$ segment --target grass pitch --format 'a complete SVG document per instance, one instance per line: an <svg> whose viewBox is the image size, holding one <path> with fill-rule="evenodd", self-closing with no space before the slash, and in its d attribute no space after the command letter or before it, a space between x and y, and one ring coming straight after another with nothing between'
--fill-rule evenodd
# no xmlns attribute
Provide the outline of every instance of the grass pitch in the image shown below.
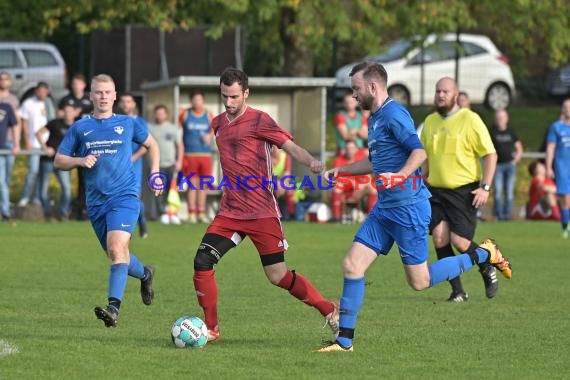
<svg viewBox="0 0 570 380"><path fill-rule="evenodd" d="M448 304L449 286L443 284L423 292L415 292L406 285L403 269L396 251L378 260L368 273L365 299L356 330L355 353L312 353L329 334L319 313L268 283L261 269L258 256L249 240L229 253L217 267L220 296L220 321L223 334L222 341L200 350L184 350L173 348L169 333L172 321L185 314L202 315L193 291L192 278L193 257L205 226L166 226L150 224L150 239L133 238L131 248L143 262L157 265L155 304L147 308L140 300L137 281L130 278L117 329L107 329L94 317L93 306L106 304L108 264L88 223L18 223L14 225L0 224L0 379L77 379L101 377L121 379L227 378L238 379L414 379L561 379L570 377L569 296L570 240L561 240L557 223L538 222L480 223L477 238L495 237L514 265L513 280L500 279L500 291L494 300L486 300L481 276L474 269L462 276L471 300L462 304ZM291 248L286 255L289 266L307 276L326 297L339 298L342 286L341 261L358 226L285 223L284 229ZM430 260L436 259L432 249Z"/></svg>

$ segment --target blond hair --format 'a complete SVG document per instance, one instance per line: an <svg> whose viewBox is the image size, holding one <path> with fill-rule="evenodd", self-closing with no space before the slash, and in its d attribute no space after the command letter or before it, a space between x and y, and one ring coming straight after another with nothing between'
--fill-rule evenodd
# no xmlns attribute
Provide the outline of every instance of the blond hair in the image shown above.
<svg viewBox="0 0 570 380"><path fill-rule="evenodd" d="M101 82L112 83L114 86L115 84L113 79L110 75L106 74L99 74L92 77L91 84L92 87L95 83Z"/></svg>

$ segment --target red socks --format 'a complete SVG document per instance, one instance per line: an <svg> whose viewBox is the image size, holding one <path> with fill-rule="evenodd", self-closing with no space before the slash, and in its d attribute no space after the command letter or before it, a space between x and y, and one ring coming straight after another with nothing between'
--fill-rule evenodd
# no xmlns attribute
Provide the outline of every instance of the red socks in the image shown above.
<svg viewBox="0 0 570 380"><path fill-rule="evenodd" d="M333 218L335 220L340 220L341 218L341 207L342 201L341 203L342 198L342 194L340 193L336 193L333 191L331 195L331 203Z"/></svg>
<svg viewBox="0 0 570 380"><path fill-rule="evenodd" d="M278 286L289 291L290 294L305 303L318 309L324 317L333 312L334 307L330 301L326 300L312 284L303 276L292 271L288 270L284 277L279 282Z"/></svg>
<svg viewBox="0 0 570 380"><path fill-rule="evenodd" d="M215 270L213 269L208 271L195 271L194 274L193 280L199 304L203 309L205 318L205 322L209 330L216 330L218 323L218 311L217 307L218 295L218 290L215 278Z"/></svg>

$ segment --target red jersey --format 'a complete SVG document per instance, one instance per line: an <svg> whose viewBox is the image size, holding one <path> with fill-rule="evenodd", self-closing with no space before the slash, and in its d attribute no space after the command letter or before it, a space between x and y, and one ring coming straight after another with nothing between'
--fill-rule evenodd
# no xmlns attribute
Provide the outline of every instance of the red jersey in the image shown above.
<svg viewBox="0 0 570 380"><path fill-rule="evenodd" d="M271 181L273 177L271 154L271 146L275 145L280 148L287 141L292 139L292 135L278 126L276 122L265 112L248 107L245 112L229 122L226 111L215 117L211 124L215 134L217 146L219 151L223 177L219 184L221 188L223 184L223 193L218 214L231 218L245 220L273 217L281 217L278 205L273 193L274 186Z"/></svg>
<svg viewBox="0 0 570 380"><path fill-rule="evenodd" d="M556 186L553 180L549 178L542 179L537 177L533 177L530 184L529 193L529 207L532 211L540 201L544 195L544 190L540 189L541 185L552 186Z"/></svg>

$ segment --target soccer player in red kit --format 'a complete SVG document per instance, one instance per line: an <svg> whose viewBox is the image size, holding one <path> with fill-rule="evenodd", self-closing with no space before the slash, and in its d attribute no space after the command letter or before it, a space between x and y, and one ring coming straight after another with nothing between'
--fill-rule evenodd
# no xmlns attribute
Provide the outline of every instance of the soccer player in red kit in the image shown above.
<svg viewBox="0 0 570 380"><path fill-rule="evenodd" d="M338 334L338 307L336 303L325 299L305 277L286 267L284 256L287 246L280 221L280 211L273 193L272 172L271 150L272 144L284 150L294 159L310 168L313 173L320 173L323 169L323 163L315 159L304 149L294 143L290 134L279 127L269 115L246 104L249 93L247 74L240 70L228 67L220 76L221 97L226 111L213 119L211 124L215 134L223 173L233 187L225 186L218 213L203 237L194 260L194 275L193 279L198 301L204 312L209 341L218 341L221 337L218 321L218 292L214 267L227 251L235 247L248 235L259 252L265 274L271 283L288 291L293 296L316 309L323 315L334 334ZM247 176L247 182L244 187L243 182Z"/></svg>

